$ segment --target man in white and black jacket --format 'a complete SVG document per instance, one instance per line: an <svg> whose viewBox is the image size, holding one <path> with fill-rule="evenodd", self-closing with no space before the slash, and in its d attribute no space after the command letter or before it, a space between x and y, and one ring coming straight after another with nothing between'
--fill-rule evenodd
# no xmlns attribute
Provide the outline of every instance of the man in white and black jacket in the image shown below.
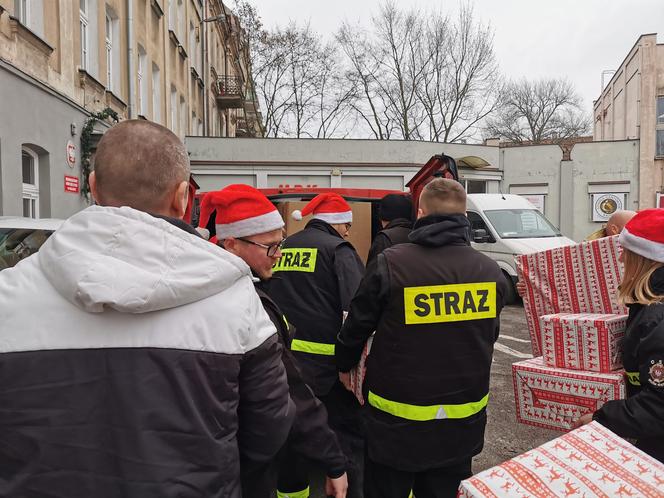
<svg viewBox="0 0 664 498"><path fill-rule="evenodd" d="M145 121L125 121L107 131L99 144L90 186L97 205L72 216L52 235L37 254L0 273L0 496L30 497L240 497L240 456L268 462L285 442L294 414L276 333L255 292L249 267L239 258L195 235L181 221L187 202L188 158L182 142L164 127Z"/></svg>

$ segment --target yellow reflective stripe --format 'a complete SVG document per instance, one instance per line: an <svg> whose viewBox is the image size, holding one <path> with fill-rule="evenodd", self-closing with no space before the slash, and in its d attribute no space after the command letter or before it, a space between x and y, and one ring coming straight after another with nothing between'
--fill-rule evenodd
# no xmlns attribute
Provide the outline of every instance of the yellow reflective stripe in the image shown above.
<svg viewBox="0 0 664 498"><path fill-rule="evenodd" d="M294 492L282 492L278 490L277 491L277 498L308 498L310 495L310 488L308 487L305 489L300 491Z"/></svg>
<svg viewBox="0 0 664 498"><path fill-rule="evenodd" d="M281 248L282 256L275 264L272 270L276 272L281 271L294 271L312 273L315 271L318 248Z"/></svg>
<svg viewBox="0 0 664 498"><path fill-rule="evenodd" d="M440 419L459 419L469 417L481 411L488 403L489 394L485 395L481 400L462 404L450 404L426 406L414 405L388 400L377 395L370 391L368 397L369 404L380 410L395 416L409 420L418 421L426 421Z"/></svg>
<svg viewBox="0 0 664 498"><path fill-rule="evenodd" d="M625 373L627 377L629 383L635 386L641 386L640 380L640 376L639 372L628 372L626 371Z"/></svg>
<svg viewBox="0 0 664 498"><path fill-rule="evenodd" d="M285 324L287 329L290 328L289 324L285 315L282 315L282 319L284 323Z"/></svg>
<svg viewBox="0 0 664 498"><path fill-rule="evenodd" d="M432 323L454 322L493 318L497 317L497 294L495 282L480 282L474 283L430 286L408 287L404 288L404 309L406 325Z"/></svg>
<svg viewBox="0 0 664 498"><path fill-rule="evenodd" d="M320 343L308 341L297 339L293 339L291 346L291 350L296 351L313 354L332 356L335 354L335 345L333 344Z"/></svg>

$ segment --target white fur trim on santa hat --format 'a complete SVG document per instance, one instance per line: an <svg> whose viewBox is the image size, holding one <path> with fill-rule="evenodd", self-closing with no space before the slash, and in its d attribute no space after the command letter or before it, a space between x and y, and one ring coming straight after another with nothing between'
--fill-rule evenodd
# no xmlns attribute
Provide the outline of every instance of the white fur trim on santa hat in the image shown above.
<svg viewBox="0 0 664 498"><path fill-rule="evenodd" d="M227 224L216 224L216 235L219 240L223 240L229 237L244 237L264 233L283 228L284 223L278 211L275 210L265 214Z"/></svg>
<svg viewBox="0 0 664 498"><path fill-rule="evenodd" d="M624 227L619 237L619 242L621 246L641 256L655 261L664 263L664 244L660 243L637 236L631 233Z"/></svg>
<svg viewBox="0 0 664 498"><path fill-rule="evenodd" d="M295 220L299 221L302 220L302 214L301 210L296 210L291 213L291 217Z"/></svg>
<svg viewBox="0 0 664 498"><path fill-rule="evenodd" d="M347 212L331 213L317 213L313 215L313 218L322 220L329 224L333 224L352 223L352 211L345 211Z"/></svg>

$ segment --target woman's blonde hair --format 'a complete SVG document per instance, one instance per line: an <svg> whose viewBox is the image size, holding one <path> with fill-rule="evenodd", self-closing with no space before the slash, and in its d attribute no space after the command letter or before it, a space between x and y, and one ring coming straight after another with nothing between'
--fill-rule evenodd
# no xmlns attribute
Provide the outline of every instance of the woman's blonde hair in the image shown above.
<svg viewBox="0 0 664 498"><path fill-rule="evenodd" d="M619 289L619 300L621 304L632 304L636 303L646 305L657 303L664 302L664 294L655 294L652 289L650 283L651 277L655 271L664 266L664 263L659 262L646 258L627 249L623 248L623 252L624 272L622 282Z"/></svg>

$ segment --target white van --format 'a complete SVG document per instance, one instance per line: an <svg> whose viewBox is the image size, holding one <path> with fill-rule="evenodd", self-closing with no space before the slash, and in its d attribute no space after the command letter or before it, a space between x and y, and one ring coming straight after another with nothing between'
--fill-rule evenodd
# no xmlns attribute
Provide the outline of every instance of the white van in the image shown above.
<svg viewBox="0 0 664 498"><path fill-rule="evenodd" d="M517 297L515 285L517 281L515 256L575 244L573 240L563 236L544 216L537 208L522 196L511 194L467 194L467 213L471 226L472 233L471 242L472 246L496 261L512 285L506 303L513 303Z"/></svg>

